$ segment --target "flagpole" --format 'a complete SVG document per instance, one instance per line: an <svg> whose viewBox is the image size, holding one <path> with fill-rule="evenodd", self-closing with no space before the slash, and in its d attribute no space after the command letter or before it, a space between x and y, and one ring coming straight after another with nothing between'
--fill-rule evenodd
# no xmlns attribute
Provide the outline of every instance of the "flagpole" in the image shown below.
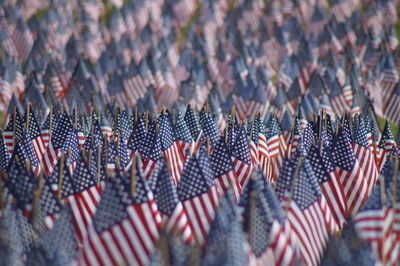
<svg viewBox="0 0 400 266"><path fill-rule="evenodd" d="M29 127L30 113L30 104L28 104L27 107L26 115L25 130L27 132Z"/></svg>
<svg viewBox="0 0 400 266"><path fill-rule="evenodd" d="M61 200L62 186L63 175L64 161L65 153L66 152L62 151L61 158L59 164L59 169L58 186L58 191L57 196L59 200Z"/></svg>
<svg viewBox="0 0 400 266"><path fill-rule="evenodd" d="M51 140L52 127L53 113L53 107L51 107L50 110L49 125L49 144Z"/></svg>
<svg viewBox="0 0 400 266"><path fill-rule="evenodd" d="M136 182L137 182L136 178L137 172L136 174L137 160L139 155L137 154L136 154L133 159L132 165L131 166L130 183L130 190L132 198L137 196L136 189Z"/></svg>
<svg viewBox="0 0 400 266"><path fill-rule="evenodd" d="M97 184L100 185L101 180L100 176L101 176L100 170L101 158L101 148L100 143L97 148L98 149L97 154ZM107 165L106 166L107 168Z"/></svg>
<svg viewBox="0 0 400 266"><path fill-rule="evenodd" d="M108 142L107 138L108 137L104 138L104 146L105 162L105 170L106 178L110 177L109 176L108 169Z"/></svg>
<svg viewBox="0 0 400 266"><path fill-rule="evenodd" d="M16 120L17 112L16 114L17 110L15 106L14 105L13 112L13 135L14 133L13 138L13 150L14 150L16 143Z"/></svg>

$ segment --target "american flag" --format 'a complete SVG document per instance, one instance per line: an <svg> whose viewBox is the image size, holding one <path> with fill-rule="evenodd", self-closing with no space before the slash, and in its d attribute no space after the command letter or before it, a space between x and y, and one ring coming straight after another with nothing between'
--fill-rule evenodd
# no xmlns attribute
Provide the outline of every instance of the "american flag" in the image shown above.
<svg viewBox="0 0 400 266"><path fill-rule="evenodd" d="M297 161L299 169L298 176L291 182L287 214L287 218L298 245L299 252L303 261L309 265L318 265L329 236L331 232L328 223L330 219L332 219L330 211L326 204L324 197L321 196L321 192L318 185L318 182L313 174L311 169L306 169L310 166L302 162L300 157Z"/></svg>
<svg viewBox="0 0 400 266"><path fill-rule="evenodd" d="M30 162L30 166L36 175L38 175L40 171L40 166L38 158L36 156L35 152L30 135L28 133L24 132L20 141L17 143L13 152L13 156L18 156L21 161L24 162L27 160Z"/></svg>
<svg viewBox="0 0 400 266"><path fill-rule="evenodd" d="M377 263L377 261L370 252L367 243L363 241L363 239L359 237L354 225L353 221L350 221L343 230L342 237L331 238L327 246L326 251L324 257L321 262L322 265L326 265L330 264L337 265L342 265L351 264L355 262L359 262L365 264L369 264L371 265Z"/></svg>
<svg viewBox="0 0 400 266"><path fill-rule="evenodd" d="M42 140L40 128L35 115L33 114L35 113L29 113L28 115L28 110L25 116L25 125L27 125L27 131L31 137L35 153L38 160L40 162L45 151L45 147Z"/></svg>
<svg viewBox="0 0 400 266"><path fill-rule="evenodd" d="M243 196L240 201L239 205L245 209L243 213L243 225L244 229L248 234L249 243L253 253L257 258L258 263L266 263L272 259L277 265L290 265L293 261L295 257L295 252L286 234L283 221L284 213L279 205L279 201L273 191L269 186L265 178L260 172L255 171L244 190Z"/></svg>
<svg viewBox="0 0 400 266"><path fill-rule="evenodd" d="M331 154L328 147L323 144L317 144L319 146L313 145L310 150L307 157L318 181L321 191L325 198L328 206L336 223L336 230L340 229L345 224L347 217L347 203L343 188L340 179L335 170L335 165Z"/></svg>
<svg viewBox="0 0 400 266"><path fill-rule="evenodd" d="M354 154L349 137L342 126L340 127L337 134L334 138L332 146L336 148L332 152L333 159L335 163L336 167L335 171L338 176L343 187L345 196L347 201L347 212L350 216L356 214L366 200L368 195L368 181L366 180L360 164Z"/></svg>
<svg viewBox="0 0 400 266"><path fill-rule="evenodd" d="M161 143L160 136L157 131L156 127L157 122L150 118L148 124L149 122L148 130L145 137L141 147L142 151L142 156L141 156L143 163L142 168L144 176L148 179L153 171L157 161L160 158L162 149Z"/></svg>
<svg viewBox="0 0 400 266"><path fill-rule="evenodd" d="M131 176L117 177L105 187L96 214L93 219L93 222L88 231L88 235L83 245L80 263L84 265L110 265L127 264L134 263L138 265L146 265L149 261L159 235L159 230L161 221L161 217L154 200L153 195L149 188L138 164L132 166L131 171L136 171Z"/></svg>
<svg viewBox="0 0 400 266"><path fill-rule="evenodd" d="M131 153L131 158L137 152L142 152L141 148L146 135L146 125L145 118L143 117L138 117L138 120L136 121L130 136L129 137L127 143L127 147L128 149Z"/></svg>
<svg viewBox="0 0 400 266"><path fill-rule="evenodd" d="M205 152L201 150L198 158L192 157L187 159L184 166L180 182L178 183L177 188L179 199L183 204L185 210L188 216L189 223L194 236L195 241L201 246L205 245L208 233L216 212L220 198L217 186L214 181L214 178L210 162Z"/></svg>
<svg viewBox="0 0 400 266"><path fill-rule="evenodd" d="M161 149L165 157L175 183L179 183L178 182L182 173L183 164L185 160L182 148L179 143L176 139L174 130L173 132L172 118L169 112L164 112L158 117L159 123L159 132L161 144Z"/></svg>
<svg viewBox="0 0 400 266"><path fill-rule="evenodd" d="M74 229L72 222L71 214L67 207L60 212L59 216L54 224L54 226L51 231L46 231L43 236L40 243L39 248L43 253L43 256L49 261L56 261L66 263L75 263L79 255L78 244ZM34 256L29 259L34 260Z"/></svg>
<svg viewBox="0 0 400 266"><path fill-rule="evenodd" d="M199 140L199 136L201 131L201 128L199 123L198 118L195 113L191 105L188 105L184 116L184 119L188 127L193 139L197 142Z"/></svg>
<svg viewBox="0 0 400 266"><path fill-rule="evenodd" d="M28 27L25 23L22 18L18 18L17 25L12 35L12 38L20 59L24 59L23 60L27 58L30 52L33 45L34 41L33 37Z"/></svg>
<svg viewBox="0 0 400 266"><path fill-rule="evenodd" d="M391 55L387 55L386 54L384 63L382 67L381 82L380 84L382 92L383 106L388 106L389 101L390 103L390 98L394 91L396 85L399 80L399 77L396 69L394 65L393 57ZM388 111L388 107L383 110ZM384 114L385 116L389 113L385 112Z"/></svg>
<svg viewBox="0 0 400 266"><path fill-rule="evenodd" d="M20 209L28 218L32 210L33 197L33 193L36 186L37 177L35 175L32 171L30 164L28 163L29 159L26 155L20 159L19 156L24 152L21 147L20 151L17 156L16 152L10 161L10 162L7 168L8 178L5 183L5 187L9 190L9 193L13 196L16 201L16 207Z"/></svg>
<svg viewBox="0 0 400 266"><path fill-rule="evenodd" d="M249 143L250 149L250 153L251 161L253 165L258 165L259 161L258 162L259 156L259 143L260 125L261 121L260 120L260 115L258 114L253 117L252 121L248 123L249 139L250 137Z"/></svg>
<svg viewBox="0 0 400 266"><path fill-rule="evenodd" d="M218 127L216 122L213 116L214 115L210 113L206 113L204 116L204 121L202 125L201 126L202 130L201 133L201 141L203 141L204 142L208 137L210 140L210 144L212 149L214 148L218 141L219 133Z"/></svg>
<svg viewBox="0 0 400 266"><path fill-rule="evenodd" d="M163 221L163 225L167 232L174 232L181 237L183 241L190 244L193 240L193 234L190 226L188 220L187 214L182 204L179 200L177 192L176 185L174 180L170 174L165 160L161 159L160 171L157 175L153 174L150 178L149 183L155 183L152 189L154 195L155 201L159 210L162 215Z"/></svg>
<svg viewBox="0 0 400 266"><path fill-rule="evenodd" d="M383 177L377 183L374 190L363 208L358 212L354 218L355 227L359 233L360 237L364 238L369 244L372 250L372 254L383 263L387 263L384 257L384 250L387 243L385 243L386 239L386 231L393 221L393 217L388 217L390 201L382 201L386 197L381 193L386 193L384 188Z"/></svg>
<svg viewBox="0 0 400 266"><path fill-rule="evenodd" d="M389 125L388 121L386 121L385 124L379 143L378 166L378 170L381 170L388 156L392 150L396 150L397 149L395 141Z"/></svg>
<svg viewBox="0 0 400 266"><path fill-rule="evenodd" d="M352 147L354 151L355 156L358 161L360 165L368 185L368 191L367 195L369 196L373 189L377 179L378 179L378 170L375 162L373 153L370 149L367 137L367 131L363 120L358 117L354 118L358 120L358 127L354 128L353 126Z"/></svg>
<svg viewBox="0 0 400 266"><path fill-rule="evenodd" d="M44 223L47 229L50 230L54 227L54 222L58 217L62 208L61 207L62 205L57 196L53 191L52 186L53 185L50 181L49 179L46 179L40 191L40 213L44 218ZM33 205L33 211L34 209L35 205L34 207ZM33 202L34 206L35 202Z"/></svg>
<svg viewBox="0 0 400 266"><path fill-rule="evenodd" d="M176 121L174 125L175 136L179 144L182 148L183 153L184 152L194 146L194 141L187 125L182 114L178 111L176 112L178 112L176 116Z"/></svg>
<svg viewBox="0 0 400 266"><path fill-rule="evenodd" d="M274 174L274 165L270 157L268 144L264 129L265 128L264 124L260 121L259 120L258 127L259 125L258 142L258 161L260 165L264 175L266 176L270 184L274 185L276 180L276 176Z"/></svg>
<svg viewBox="0 0 400 266"><path fill-rule="evenodd" d="M71 214L73 218L75 230L81 244L85 238L93 217L95 213L100 200L102 189L97 177L93 175L86 162L81 159L77 163L75 170L72 177L72 185L74 188L74 193L75 200L71 206Z"/></svg>
<svg viewBox="0 0 400 266"><path fill-rule="evenodd" d="M301 139L301 129L298 116L296 116L295 119L293 128L290 138L291 136L290 140L287 154L288 154L290 158L292 158L298 147L300 139Z"/></svg>
<svg viewBox="0 0 400 266"><path fill-rule="evenodd" d="M273 116L271 116L267 127L266 139L267 139L268 152L273 166L273 182L275 183L277 179L285 154L286 148L286 143L284 139L282 134L281 127L278 120Z"/></svg>
<svg viewBox="0 0 400 266"><path fill-rule="evenodd" d="M233 201L232 197L227 196L221 199L215 218L211 226L209 235L207 239L207 245L204 249L204 253L203 262L208 265L215 265L223 263L227 263L230 265L246 265L250 263L249 259L250 259L247 241L241 227L238 212L238 208Z"/></svg>
<svg viewBox="0 0 400 266"><path fill-rule="evenodd" d="M147 88L142 77L138 72L137 74L137 69L135 65L132 63L130 67L130 71L126 73L125 72L123 83L124 88L126 95L127 98L131 106L137 103L138 99L142 98L145 95Z"/></svg>
<svg viewBox="0 0 400 266"><path fill-rule="evenodd" d="M11 118L4 131L3 134L4 141L7 147L10 154L13 153L14 148L15 144L16 143L21 140L23 133L23 120L19 112L15 111L12 118Z"/></svg>
<svg viewBox="0 0 400 266"><path fill-rule="evenodd" d="M250 153L250 149L247 134L246 128L242 125L239 130L234 144L231 149L232 153L233 167L234 167L235 175L241 187L244 187L249 177L252 170L252 165Z"/></svg>
<svg viewBox="0 0 400 266"><path fill-rule="evenodd" d="M219 141L214 148L211 155L210 159L217 185L219 189L220 193L225 194L229 189L233 190L236 202L238 201L242 192L242 189L239 181L237 178L232 159L232 155L230 150L227 145L224 137L220 137Z"/></svg>
<svg viewBox="0 0 400 266"><path fill-rule="evenodd" d="M43 156L42 160L45 172L47 176L50 176L56 164L58 159L60 158L62 149L68 137L73 137L73 133L74 129L68 115L64 113L59 119L57 126L51 135L51 139ZM67 146L67 150L64 149L65 152L68 152L68 148ZM66 145L72 147L72 145ZM73 139L70 140L73 141Z"/></svg>
<svg viewBox="0 0 400 266"><path fill-rule="evenodd" d="M336 114L343 114L346 112L350 111L350 107L351 101L349 102L347 101L346 96L348 93L349 86L341 88L336 78L331 82L330 92L330 96L329 94L331 105L333 109ZM350 94L351 92L351 87L350 89ZM344 90L347 89L346 91Z"/></svg>

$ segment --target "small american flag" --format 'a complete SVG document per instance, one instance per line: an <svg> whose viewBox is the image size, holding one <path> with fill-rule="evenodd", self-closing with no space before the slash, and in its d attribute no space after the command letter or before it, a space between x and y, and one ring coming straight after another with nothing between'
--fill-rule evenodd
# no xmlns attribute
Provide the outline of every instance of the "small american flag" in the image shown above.
<svg viewBox="0 0 400 266"><path fill-rule="evenodd" d="M81 260L80 261L83 265L112 264L116 265L134 263L138 265L144 265L148 263L152 254L157 240L159 236L159 229L161 221L161 217L154 200L153 195L149 188L138 164L131 166L130 171L134 171L132 180L130 177L131 173L124 177L118 176L104 188L98 208L94 217L93 222L88 231L88 236L83 244Z"/></svg>
<svg viewBox="0 0 400 266"><path fill-rule="evenodd" d="M158 119L159 121L159 132L161 144L161 149L163 152L175 183L179 183L178 182L182 173L183 164L185 160L182 148L177 140L176 141L175 133L173 130L172 119L170 113L167 111L161 114Z"/></svg>
<svg viewBox="0 0 400 266"><path fill-rule="evenodd" d="M167 232L175 232L181 237L183 241L190 244L193 240L193 234L190 226L188 222L187 214L182 204L179 200L177 192L176 185L174 180L170 174L165 160L161 159L161 168L158 175L153 174L150 178L149 183L155 182L153 190L155 201L159 210L163 217L163 225Z"/></svg>
<svg viewBox="0 0 400 266"><path fill-rule="evenodd" d="M194 238L199 245L204 245L218 206L219 200L219 195L217 186L214 181L214 178L210 162L205 152L201 150L198 158L192 157L187 159L184 165L180 182L178 183L177 188L179 199L182 203L187 214L190 226L194 235Z"/></svg>
<svg viewBox="0 0 400 266"><path fill-rule="evenodd" d="M336 148L332 152L333 159L336 166L336 174L340 177L340 181L343 187L347 202L347 211L349 215L356 214L366 200L368 193L368 183L365 177L358 161L351 146L350 140L345 130L341 127L333 141L332 146Z"/></svg>
<svg viewBox="0 0 400 266"><path fill-rule="evenodd" d="M210 158L215 177L220 193L224 194L231 188L234 192L235 200L238 201L242 192L242 189L239 181L237 178L236 173L234 169L231 152L226 143L224 137L220 137L220 138L213 151Z"/></svg>

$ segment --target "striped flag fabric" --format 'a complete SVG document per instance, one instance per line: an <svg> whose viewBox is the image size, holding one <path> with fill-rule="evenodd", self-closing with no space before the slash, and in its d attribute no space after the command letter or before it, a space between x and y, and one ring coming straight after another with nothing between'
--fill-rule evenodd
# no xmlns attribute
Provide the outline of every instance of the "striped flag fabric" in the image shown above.
<svg viewBox="0 0 400 266"><path fill-rule="evenodd" d="M273 116L271 116L268 124L266 130L267 130L266 137L269 157L273 166L273 181L275 184L284 158L285 152L285 141L284 141L280 125L277 119Z"/></svg>
<svg viewBox="0 0 400 266"><path fill-rule="evenodd" d="M45 147L42 140L40 128L37 122L36 115L35 117L34 113L29 113L31 114L25 114L25 124L27 127L27 131L31 137L35 153L38 160L40 162L45 151Z"/></svg>
<svg viewBox="0 0 400 266"><path fill-rule="evenodd" d="M79 240L81 244L87 235L87 231L92 221L93 216L94 216L101 197L102 187L98 180L92 173L85 161L81 160L77 164L71 180L72 180L72 185L74 188L74 194L76 205L71 205L71 211L74 223L75 230Z"/></svg>
<svg viewBox="0 0 400 266"><path fill-rule="evenodd" d="M343 187L339 177L335 170L335 166L334 161L328 147L323 144L319 144L317 145L312 145L312 146L307 156L311 167L318 181L321 192L324 196L327 204L330 210L335 221L335 229L337 230L341 229L346 222L348 216L347 211L347 202Z"/></svg>
<svg viewBox="0 0 400 266"><path fill-rule="evenodd" d="M368 183L351 146L350 140L344 128L340 127L337 134L333 140L333 147L337 148L331 151L336 166L335 170L340 179L343 188L347 203L347 210L349 215L353 215L357 213L366 201L368 194Z"/></svg>
<svg viewBox="0 0 400 266"><path fill-rule="evenodd" d="M214 173L214 177L220 193L224 194L230 189L232 189L235 197L235 200L238 201L242 192L242 189L239 181L237 178L232 159L231 150L228 148L225 137L220 137L219 141L214 148L211 154L210 159L212 167Z"/></svg>
<svg viewBox="0 0 400 266"><path fill-rule="evenodd" d="M149 180L149 185L153 192L156 204L162 216L162 223L167 233L175 233L186 243L191 244L193 241L193 235L186 212L178 197L177 190L175 182L169 172L167 164L165 160L161 159L159 174L153 173Z"/></svg>
<svg viewBox="0 0 400 266"><path fill-rule="evenodd" d="M183 165L185 160L182 148L179 143L176 139L175 133L173 129L172 118L170 113L167 111L161 114L158 119L159 127L159 132L162 152L163 152L175 183L177 183L180 179L182 172Z"/></svg>
<svg viewBox="0 0 400 266"><path fill-rule="evenodd" d="M156 205L153 195L148 186L138 164L132 166L131 171L135 171L131 181L130 173L122 178L117 177L105 187L98 208L94 217L93 222L88 231L88 237L86 238L82 248L82 254L80 262L83 265L113 265L134 263L138 265L147 265L156 243L159 236L159 230L161 221L161 217Z"/></svg>
<svg viewBox="0 0 400 266"><path fill-rule="evenodd" d="M309 265L318 265L320 261L329 236L331 232L328 224L328 220L332 219L330 211L327 206L324 197L322 197L317 181L310 170L306 170L306 164L298 166L301 167L296 180L291 181L293 182L289 188L289 196L287 218L298 246L299 252L303 262Z"/></svg>
<svg viewBox="0 0 400 266"><path fill-rule="evenodd" d="M19 18L15 29L12 35L12 39L14 43L16 49L18 53L19 58L22 59L26 59L28 56L30 52L33 45L34 41L33 37L28 27L25 23L22 18Z"/></svg>
<svg viewBox="0 0 400 266"><path fill-rule="evenodd" d="M384 257L384 251L386 244L386 231L391 225L394 219L386 217L390 211L388 207L390 206L390 201L382 201L385 197L380 193L386 193L384 188L385 184L381 183L382 179L378 180L374 190L365 205L354 218L355 227L359 233L360 237L366 240L369 244L372 250L372 254L383 263L387 263Z"/></svg>
<svg viewBox="0 0 400 266"><path fill-rule="evenodd" d="M370 150L367 138L367 132L363 120L358 117L354 118L358 121L358 127L354 128L353 126L352 147L354 151L355 156L358 161L360 165L368 185L368 190L367 195L369 196L373 189L378 178L378 172L372 151Z"/></svg>
<svg viewBox="0 0 400 266"><path fill-rule="evenodd" d="M210 229L211 224L215 216L219 201L220 198L217 185L215 183L210 161L205 153L205 151L201 150L197 158L193 157L187 159L184 165L180 182L178 183L177 188L179 199L182 203L187 214L190 226L193 233L194 239L200 246L204 246L206 243L207 235Z"/></svg>

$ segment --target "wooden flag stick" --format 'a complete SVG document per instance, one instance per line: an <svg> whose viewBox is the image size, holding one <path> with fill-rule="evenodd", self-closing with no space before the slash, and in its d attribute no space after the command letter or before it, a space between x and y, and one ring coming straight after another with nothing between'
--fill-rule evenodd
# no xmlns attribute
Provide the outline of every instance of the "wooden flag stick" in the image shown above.
<svg viewBox="0 0 400 266"><path fill-rule="evenodd" d="M88 168L91 169L92 163L92 161L93 149L89 149L88 158Z"/></svg>
<svg viewBox="0 0 400 266"><path fill-rule="evenodd" d="M322 113L318 115L318 123L319 121L318 126L318 139L320 139L322 134L322 125L323 111L320 112Z"/></svg>
<svg viewBox="0 0 400 266"><path fill-rule="evenodd" d="M231 109L231 116L232 122L231 120L232 126L232 130L234 129L235 125L235 121L236 109L234 104Z"/></svg>
<svg viewBox="0 0 400 266"><path fill-rule="evenodd" d="M380 180L380 182L381 188L380 186L381 192L380 190L381 194L381 203L383 207L384 208L386 200L385 189L385 179L383 175L381 175L379 176Z"/></svg>
<svg viewBox="0 0 400 266"><path fill-rule="evenodd" d="M162 261L162 265L167 266L171 265L170 264L170 256L168 242L168 236L165 228L161 229L161 230L158 242L158 247L161 252Z"/></svg>
<svg viewBox="0 0 400 266"><path fill-rule="evenodd" d="M100 169L101 165L100 167L101 161L101 147L102 146L98 145L97 158L97 183L99 186L101 179L100 181L101 173Z"/></svg>
<svg viewBox="0 0 400 266"><path fill-rule="evenodd" d="M146 132L148 129L149 117L149 113L147 110L145 113L145 126Z"/></svg>
<svg viewBox="0 0 400 266"><path fill-rule="evenodd" d="M50 111L49 126L49 143L50 141L52 129L52 125L53 121L52 122L53 118L53 109L51 106Z"/></svg>
<svg viewBox="0 0 400 266"><path fill-rule="evenodd" d="M62 151L61 158L59 164L59 170L58 185L58 189L57 196L59 200L61 200L62 186L63 173L64 165L65 153L66 152Z"/></svg>
<svg viewBox="0 0 400 266"><path fill-rule="evenodd" d="M130 181L130 185L131 195L132 197L136 197L137 196L136 187L137 180L136 177L137 173L136 171L138 156L140 155L135 155L133 159L133 161L131 166Z"/></svg>
<svg viewBox="0 0 400 266"><path fill-rule="evenodd" d="M30 172L31 166L30 168L31 164L29 159L26 159L25 162L25 168L27 172Z"/></svg>
<svg viewBox="0 0 400 266"><path fill-rule="evenodd" d="M158 133L159 125L158 125L156 117L153 115L153 119L155 122L155 129L157 135Z"/></svg>
<svg viewBox="0 0 400 266"><path fill-rule="evenodd" d="M346 113L344 114L343 115L341 121L341 126L344 127L345 120L347 113Z"/></svg>
<svg viewBox="0 0 400 266"><path fill-rule="evenodd" d="M108 167L108 141L106 136L104 139L104 146L105 162L105 170L106 178L110 177L109 176Z"/></svg>
<svg viewBox="0 0 400 266"><path fill-rule="evenodd" d="M78 126L78 119L77 106L75 106L74 109L74 128L76 129Z"/></svg>
<svg viewBox="0 0 400 266"><path fill-rule="evenodd" d="M15 106L14 105L13 112L13 149L15 148L16 142L16 122L17 110Z"/></svg>
<svg viewBox="0 0 400 266"><path fill-rule="evenodd" d="M116 168L118 171L122 171L122 169L120 161L120 157L119 156L115 156L115 162Z"/></svg>
<svg viewBox="0 0 400 266"><path fill-rule="evenodd" d="M86 130L86 118L83 116L81 116L82 120L82 124L83 132L87 131Z"/></svg>
<svg viewBox="0 0 400 266"><path fill-rule="evenodd" d="M26 116L25 129L27 132L29 128L30 112L30 104L28 104L27 107Z"/></svg>

